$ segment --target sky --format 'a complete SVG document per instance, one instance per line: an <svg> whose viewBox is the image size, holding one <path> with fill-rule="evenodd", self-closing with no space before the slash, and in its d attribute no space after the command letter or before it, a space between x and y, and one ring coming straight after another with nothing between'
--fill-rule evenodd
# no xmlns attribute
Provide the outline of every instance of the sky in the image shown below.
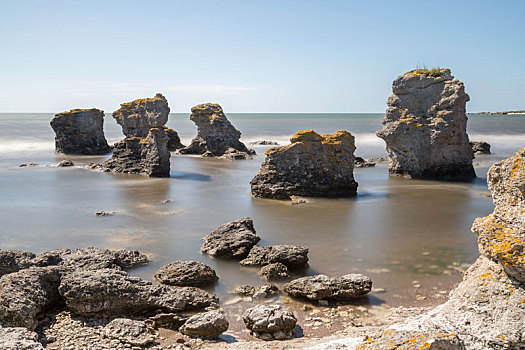
<svg viewBox="0 0 525 350"><path fill-rule="evenodd" d="M471 100L467 105L468 111L495 111L525 109L525 1L445 0L436 1L270 0L198 0L170 1L98 0L72 1L0 0L0 112L59 112L75 108L99 108L111 113L122 103L161 92L167 97L172 112L189 112L192 106L206 102L220 103L226 112L384 112L392 81L397 76L416 67L448 67L456 78L464 82Z"/></svg>

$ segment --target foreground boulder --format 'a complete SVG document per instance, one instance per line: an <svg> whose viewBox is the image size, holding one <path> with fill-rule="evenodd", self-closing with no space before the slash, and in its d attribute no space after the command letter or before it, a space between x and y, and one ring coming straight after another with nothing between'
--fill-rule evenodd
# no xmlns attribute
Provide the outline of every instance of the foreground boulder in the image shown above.
<svg viewBox="0 0 525 350"><path fill-rule="evenodd" d="M291 311L289 311L280 306L276 305L264 306L266 305L258 305L245 311L243 316L243 320L246 326L255 336L264 340L278 340L290 338L293 336L293 331L296 325L297 320Z"/></svg>
<svg viewBox="0 0 525 350"><path fill-rule="evenodd" d="M208 311L210 312L200 313L195 315L187 319L185 323L180 328L180 332L186 335L190 336L215 339L229 328L229 324L223 313L218 311Z"/></svg>
<svg viewBox="0 0 525 350"><path fill-rule="evenodd" d="M113 148L113 155L111 159L99 165L93 167L107 172L128 173L135 173L148 175L150 177L170 177L170 154L167 148L168 139L165 129L161 128L151 128L145 138L130 136L116 143Z"/></svg>
<svg viewBox="0 0 525 350"><path fill-rule="evenodd" d="M53 307L58 307L61 303L61 298L58 291L60 280L60 269L56 267L34 267L5 275L0 278L0 324L4 326L13 327L24 327L30 330L34 330L38 323L37 318L43 312Z"/></svg>
<svg viewBox="0 0 525 350"><path fill-rule="evenodd" d="M191 109L192 113L190 119L197 125L198 129L197 135L187 147L180 149L180 154L197 154L205 156L212 156L233 159L247 159L255 152L247 148L240 140L241 133L232 125L226 117L220 105L211 103L196 105Z"/></svg>
<svg viewBox="0 0 525 350"><path fill-rule="evenodd" d="M38 334L27 329L23 327L13 327L1 328L0 326L0 349L5 350L45 350L41 343L38 342Z"/></svg>
<svg viewBox="0 0 525 350"><path fill-rule="evenodd" d="M261 266L276 263L281 263L287 267L293 269L307 266L309 249L301 246L287 245L276 245L272 246L254 246L250 251L247 257L240 262L242 265L257 266Z"/></svg>
<svg viewBox="0 0 525 350"><path fill-rule="evenodd" d="M470 141L469 143L471 147L473 152L475 155L484 154L491 154L491 145L486 142L480 141Z"/></svg>
<svg viewBox="0 0 525 350"><path fill-rule="evenodd" d="M266 157L259 171L251 181L251 192L253 196L258 197L289 200L291 196L330 197L355 197L358 184L354 179L353 172L355 159L354 154L355 148L353 135L346 131L339 131L330 135L320 135L311 130L297 132L290 140L291 144L286 146L270 148L266 153Z"/></svg>
<svg viewBox="0 0 525 350"><path fill-rule="evenodd" d="M449 69L438 69L430 70L418 69L406 73L396 78L392 86L393 93L387 101L388 107L383 123L383 128L376 134L386 142L386 147L390 160L389 173L407 176L413 178L449 180L469 180L476 177L472 163L473 156L466 130L467 120L465 105L470 97L465 93L463 83L453 79Z"/></svg>
<svg viewBox="0 0 525 350"><path fill-rule="evenodd" d="M0 276L11 273L16 272L22 269L29 267L31 264L31 260L37 256L31 252L27 252L15 250L0 250Z"/></svg>
<svg viewBox="0 0 525 350"><path fill-rule="evenodd" d="M343 275L345 276L331 277L323 275L319 275L303 277L292 281L284 285L283 290L290 295L296 297L304 297L311 300L347 300L365 295L371 291L372 285L371 279L366 276L358 274Z"/></svg>
<svg viewBox="0 0 525 350"><path fill-rule="evenodd" d="M87 270L78 271L68 274L63 278L59 288L60 293L64 299L68 308L77 314L91 316L114 317L120 315L141 315L151 313L157 310L168 312L175 312L187 310L202 309L218 301L217 297L197 288L189 287L172 287L153 284L136 277L129 276L126 272L113 269L103 269L95 271Z"/></svg>
<svg viewBox="0 0 525 350"><path fill-rule="evenodd" d="M100 155L110 153L111 149L105 138L103 129L104 115L104 111L94 108L92 109L75 109L65 112L56 114L50 123L56 135L55 140L55 148L57 152L67 154L90 155Z"/></svg>
<svg viewBox="0 0 525 350"><path fill-rule="evenodd" d="M216 283L219 279L215 271L210 267L197 261L177 261L161 267L155 275L154 278L158 281L163 284L177 286L202 286Z"/></svg>
<svg viewBox="0 0 525 350"><path fill-rule="evenodd" d="M216 258L231 259L242 259L246 257L252 248L261 239L256 234L252 219L248 218L238 220L224 224L203 238L203 244L201 248L201 253L206 253Z"/></svg>

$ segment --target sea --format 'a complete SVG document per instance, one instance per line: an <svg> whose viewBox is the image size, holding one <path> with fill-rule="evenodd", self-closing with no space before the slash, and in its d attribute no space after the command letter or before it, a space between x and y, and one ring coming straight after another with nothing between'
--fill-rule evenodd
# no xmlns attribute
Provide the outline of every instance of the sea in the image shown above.
<svg viewBox="0 0 525 350"><path fill-rule="evenodd" d="M207 289L219 295L222 307L235 313L251 304L248 299L240 299L229 291L242 284L260 285L264 283L257 274L258 269L242 266L234 261L215 260L199 252L202 238L223 223L251 216L262 245L291 244L309 247L309 268L294 273L293 277L317 274L333 276L360 272L372 278L375 290L358 303L364 306L406 307L437 304L444 301L449 290L461 280L463 270L479 256L476 236L470 231L473 220L493 212L493 202L487 194L486 174L492 164L510 156L525 145L525 116L469 115L468 132L471 140L489 142L492 147L492 154L475 156L474 162L477 178L469 183L414 180L388 174L388 163L378 163L375 167L354 169L354 177L359 184L357 197L349 199L309 199L309 203L294 205L286 201L251 198L249 182L259 169L268 146L250 146L250 142L262 140L275 141L284 146L297 130L312 129L323 134L345 129L356 137L356 155L366 158L386 156L385 143L374 134L381 129L382 113L303 114L275 113L231 113L226 116L242 134L241 140L258 152L251 160L233 161L171 154L171 178L150 178L140 175L102 173L85 169L86 163L103 161L110 156L66 156L54 153L54 134L49 124L54 114L46 113L17 114L3 113L0 117L0 248L42 252L58 248L97 247L115 249L136 249L150 255L152 264L129 271L133 275L152 281L158 267L177 260L193 260L208 264L218 272L219 283ZM188 113L172 113L167 126L178 132L185 145L197 134ZM121 129L109 114L105 118L105 133L111 144L123 138ZM280 293L271 302L286 303L300 312L301 304ZM60 168L50 166L65 158L74 161L76 167ZM112 216L95 216L98 211L117 212ZM37 167L18 167L23 163L38 163Z"/></svg>

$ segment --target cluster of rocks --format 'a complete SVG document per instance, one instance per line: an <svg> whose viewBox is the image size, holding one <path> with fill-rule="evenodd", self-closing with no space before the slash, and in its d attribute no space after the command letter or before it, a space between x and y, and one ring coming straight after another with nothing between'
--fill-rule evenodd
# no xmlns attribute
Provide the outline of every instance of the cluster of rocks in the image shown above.
<svg viewBox="0 0 525 350"><path fill-rule="evenodd" d="M192 113L190 119L197 125L198 131L197 135L192 141L190 145L179 150L180 154L194 154L201 155L205 157L218 157L228 159L246 159L251 158L255 151L247 148L240 140L241 133L234 127L226 117L220 105L211 103L206 103L195 106L191 109Z"/></svg>
<svg viewBox="0 0 525 350"><path fill-rule="evenodd" d="M463 83L454 79L449 69L442 69L430 70L418 69L406 73L396 78L392 86L393 94L387 99L388 108L382 122L384 127L376 134L386 142L386 148L390 159L389 173L407 176L413 178L451 180L469 180L476 177L472 163L473 155L466 130L467 120L465 105L470 98L465 92Z"/></svg>
<svg viewBox="0 0 525 350"><path fill-rule="evenodd" d="M356 195L358 183L354 180L353 172L355 159L354 154L355 149L354 138L348 131L339 131L330 135L320 135L312 130L298 131L290 140L291 144L286 146L270 148L266 153L266 157L259 171L251 181L251 192L253 196L258 197L278 199L289 199L294 195L299 196L322 197L351 197Z"/></svg>

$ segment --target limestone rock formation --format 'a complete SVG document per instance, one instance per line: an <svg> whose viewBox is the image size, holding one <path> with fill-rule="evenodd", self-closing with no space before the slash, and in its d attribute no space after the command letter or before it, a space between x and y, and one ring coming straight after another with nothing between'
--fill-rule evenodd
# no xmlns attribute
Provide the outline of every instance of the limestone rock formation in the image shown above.
<svg viewBox="0 0 525 350"><path fill-rule="evenodd" d="M113 148L113 154L112 158L101 164L94 167L107 172L134 173L146 174L151 177L170 177L170 154L167 148L168 138L164 128L150 128L145 138L137 137L133 136L127 137L123 140L116 143Z"/></svg>
<svg viewBox="0 0 525 350"><path fill-rule="evenodd" d="M159 310L170 312L175 312L187 310L201 309L219 301L216 296L194 287L175 287L156 285L136 277L129 276L126 272L114 269L102 269L98 270L79 270L66 275L62 280L58 290L64 299L67 307L76 314L91 316L114 317L120 315L140 315Z"/></svg>
<svg viewBox="0 0 525 350"><path fill-rule="evenodd" d="M28 267L31 265L31 260L37 256L34 253L15 250L0 250L0 277L6 274L12 273Z"/></svg>
<svg viewBox="0 0 525 350"><path fill-rule="evenodd" d="M220 105L211 103L206 103L195 106L191 109L192 113L190 119L197 125L198 129L197 135L187 147L180 149L180 154L197 154L205 156L213 156L234 159L247 159L255 152L247 148L240 140L241 133L234 127L226 117Z"/></svg>
<svg viewBox="0 0 525 350"><path fill-rule="evenodd" d="M56 114L50 123L56 135L55 140L55 148L57 152L68 154L91 155L100 155L110 153L111 149L105 138L103 129L104 115L104 111L94 108L92 109L75 109L65 112Z"/></svg>
<svg viewBox="0 0 525 350"><path fill-rule="evenodd" d="M255 336L264 340L285 339L293 337L293 330L295 327L297 320L293 313L278 305L258 305L247 310L246 311L243 316L243 320L247 328L252 331Z"/></svg>
<svg viewBox="0 0 525 350"><path fill-rule="evenodd" d="M203 244L201 248L201 253L206 253L216 258L231 259L244 259L252 248L260 239L256 234L252 219L247 217L242 219L224 224L203 238Z"/></svg>
<svg viewBox="0 0 525 350"><path fill-rule="evenodd" d="M185 147L181 142L180 138L175 130L167 128L165 128L166 136L167 134L168 140L167 147L169 151L175 151Z"/></svg>
<svg viewBox="0 0 525 350"><path fill-rule="evenodd" d="M268 280L273 279L279 279L291 277L290 276L287 266L279 262L275 262L277 263L273 263L263 266L258 273L261 277Z"/></svg>
<svg viewBox="0 0 525 350"><path fill-rule="evenodd" d="M284 285L283 290L287 293L295 297L304 297L311 300L347 300L365 295L371 291L372 285L371 279L366 276L359 274L349 274L344 276L330 277L323 275L319 275L303 277L292 281Z"/></svg>
<svg viewBox="0 0 525 350"><path fill-rule="evenodd" d="M309 249L301 246L287 245L276 245L272 246L254 246L250 251L247 257L240 262L242 265L257 266L261 266L276 263L281 263L290 269L299 268L307 266Z"/></svg>
<svg viewBox="0 0 525 350"><path fill-rule="evenodd" d="M457 180L470 180L476 176L472 164L473 155L466 130L467 120L465 105L470 97L465 93L463 83L454 79L449 69L440 69L428 70L418 69L406 73L396 78L392 86L393 93L387 101L388 107L383 123L383 127L376 135L385 141L390 160L389 170L391 174L395 174L424 179Z"/></svg>
<svg viewBox="0 0 525 350"><path fill-rule="evenodd" d="M180 327L180 332L186 335L191 336L215 339L229 328L229 324L223 313L218 311L208 311L210 312L200 313L188 318L186 322Z"/></svg>
<svg viewBox="0 0 525 350"><path fill-rule="evenodd" d="M475 155L484 154L491 154L491 146L489 143L482 141L470 141L469 143Z"/></svg>
<svg viewBox="0 0 525 350"><path fill-rule="evenodd" d="M346 131L339 131L330 135L320 135L311 130L297 132L290 140L291 144L286 146L270 148L266 153L266 157L259 171L251 181L251 192L252 196L277 199L289 199L293 195L311 197L351 197L356 195L357 183L354 179L353 172L355 159L354 154L355 148L353 135Z"/></svg>
<svg viewBox="0 0 525 350"><path fill-rule="evenodd" d="M194 261L177 261L161 267L157 272L154 277L159 282L166 285L181 286L201 286L213 284L219 279L214 270L210 267L202 263Z"/></svg>
<svg viewBox="0 0 525 350"><path fill-rule="evenodd" d="M22 327L11 327L1 328L0 326L0 349L5 350L45 350L41 343L38 342L38 334L27 329Z"/></svg>

